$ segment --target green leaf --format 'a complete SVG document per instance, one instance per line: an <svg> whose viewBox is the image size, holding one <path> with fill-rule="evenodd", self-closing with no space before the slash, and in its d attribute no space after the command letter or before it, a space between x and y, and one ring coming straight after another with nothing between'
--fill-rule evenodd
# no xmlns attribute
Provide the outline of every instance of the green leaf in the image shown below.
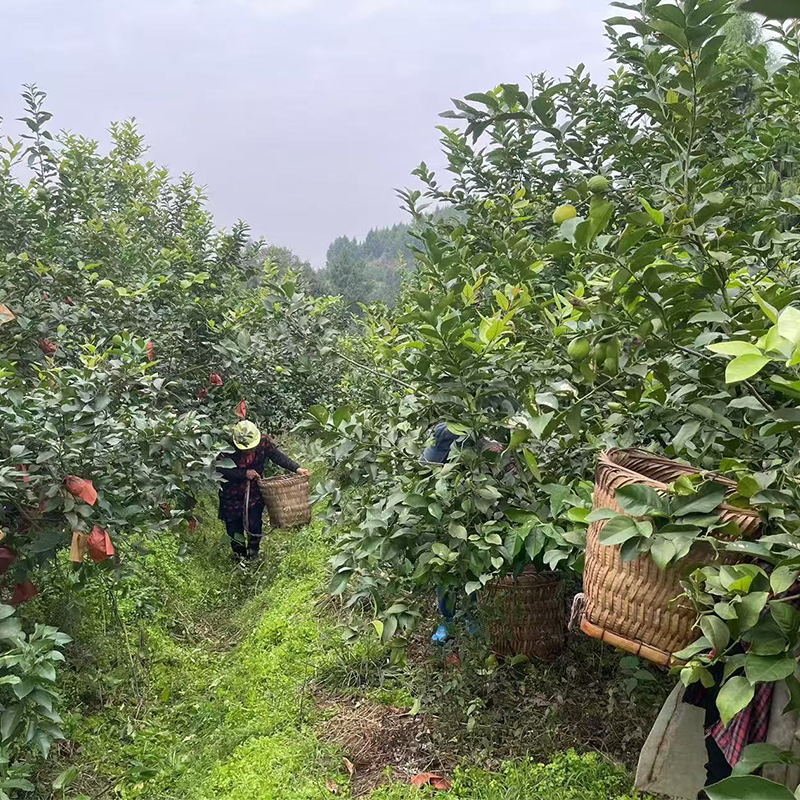
<svg viewBox="0 0 800 800"><path fill-rule="evenodd" d="M636 517L653 515L666 516L666 506L662 497L649 486L642 484L629 484L618 489L615 496L618 504L624 512Z"/></svg>
<svg viewBox="0 0 800 800"><path fill-rule="evenodd" d="M800 571L786 566L780 566L774 570L770 578L770 585L774 594L779 595L787 591L796 581Z"/></svg>
<svg viewBox="0 0 800 800"><path fill-rule="evenodd" d="M654 209L646 199L639 197L640 202L652 220L656 225L663 226L665 222L665 216L662 211Z"/></svg>
<svg viewBox="0 0 800 800"><path fill-rule="evenodd" d="M749 775L726 778L721 782L705 788L705 792L709 800L796 800L795 795L787 788L761 777Z"/></svg>
<svg viewBox="0 0 800 800"><path fill-rule="evenodd" d="M624 516L609 508L600 508L598 509L594 509L587 517L587 521L589 523L611 519L618 516Z"/></svg>
<svg viewBox="0 0 800 800"><path fill-rule="evenodd" d="M766 592L758 592L749 594L743 596L741 602L737 604L736 609L742 632L749 630L758 622L760 615L766 605L769 594Z"/></svg>
<svg viewBox="0 0 800 800"><path fill-rule="evenodd" d="M24 707L22 703L15 703L5 708L0 719L0 735L3 741L8 741L13 735L19 725Z"/></svg>
<svg viewBox="0 0 800 800"><path fill-rule="evenodd" d="M543 550L546 543L546 538L543 531L539 528L534 528L529 534L525 542L525 550L530 560L533 561L539 554Z"/></svg>
<svg viewBox="0 0 800 800"><path fill-rule="evenodd" d="M328 411L323 406L319 405L314 405L309 409L308 413L314 418L321 424L323 425L327 424L329 417Z"/></svg>
<svg viewBox="0 0 800 800"><path fill-rule="evenodd" d="M779 316L777 325L779 335L789 341L796 346L800 341L800 311L792 306L787 306L781 312Z"/></svg>
<svg viewBox="0 0 800 800"><path fill-rule="evenodd" d="M480 341L487 345L491 344L499 338L505 330L506 324L501 317L483 318L479 328L479 337Z"/></svg>
<svg viewBox="0 0 800 800"><path fill-rule="evenodd" d="M728 724L738 713L748 706L754 696L754 687L744 676L734 676L720 689L716 703L724 725Z"/></svg>
<svg viewBox="0 0 800 800"><path fill-rule="evenodd" d="M711 646L710 642L705 637L701 637L690 645L674 654L675 658L686 661L698 654L710 650Z"/></svg>
<svg viewBox="0 0 800 800"><path fill-rule="evenodd" d="M581 431L582 411L582 404L579 402L574 404L566 414L566 422L569 429L573 436L578 437Z"/></svg>
<svg viewBox="0 0 800 800"><path fill-rule="evenodd" d="M777 309L765 301L754 287L752 293L758 304L769 320L774 324L778 322L778 314Z"/></svg>
<svg viewBox="0 0 800 800"><path fill-rule="evenodd" d="M524 448L523 453L528 469L537 481L541 482L542 478L538 465L538 462L534 454L528 448Z"/></svg>
<svg viewBox="0 0 800 800"><path fill-rule="evenodd" d="M715 353L720 354L733 356L752 355L762 355L761 350L753 344L743 341L725 341L707 345L707 349Z"/></svg>
<svg viewBox="0 0 800 800"><path fill-rule="evenodd" d="M449 556L451 552L449 548L445 544L438 542L434 542L431 549L435 555L443 559L445 559Z"/></svg>
<svg viewBox="0 0 800 800"><path fill-rule="evenodd" d="M770 603L770 612L773 620L785 636L789 637L791 643L793 644L795 639L800 633L800 611L787 602L774 601Z"/></svg>
<svg viewBox="0 0 800 800"><path fill-rule="evenodd" d="M516 449L519 445L523 444L529 440L531 435L530 431L526 429L516 430L511 434L509 449Z"/></svg>
<svg viewBox="0 0 800 800"><path fill-rule="evenodd" d="M727 489L723 484L713 481L701 485L696 494L681 497L673 499L671 509L673 515L677 517L693 514L706 514L716 509L724 500Z"/></svg>
<svg viewBox="0 0 800 800"><path fill-rule="evenodd" d="M677 555L677 550L673 542L663 537L658 537L653 543L650 550L651 557L658 567L663 570L667 568L672 559Z"/></svg>
<svg viewBox="0 0 800 800"><path fill-rule="evenodd" d="M700 429L702 423L698 420L693 420L683 424L673 440L673 446L677 454L684 449L686 445L696 434Z"/></svg>
<svg viewBox="0 0 800 800"><path fill-rule="evenodd" d="M448 527L448 531L451 537L461 540L467 540L468 537L468 533L465 527L461 525L454 522L451 522Z"/></svg>
<svg viewBox="0 0 800 800"><path fill-rule="evenodd" d="M748 653L745 662L745 673L748 680L753 684L760 682L775 682L786 678L795 673L797 662L795 658L783 655L760 656Z"/></svg>
<svg viewBox="0 0 800 800"><path fill-rule="evenodd" d="M795 0L747 0L740 6L743 11L760 14L770 19L774 19L782 21L794 18L800 18L800 4Z"/></svg>
<svg viewBox="0 0 800 800"><path fill-rule="evenodd" d="M641 535L633 518L628 516L620 515L608 521L603 527L599 537L601 544L609 546L623 544L633 537L637 537Z"/></svg>
<svg viewBox="0 0 800 800"><path fill-rule="evenodd" d="M773 744L765 743L757 743L746 746L733 770L733 776L748 775L758 770L765 765L787 763L787 756L791 759L791 754L782 750Z"/></svg>
<svg viewBox="0 0 800 800"><path fill-rule="evenodd" d="M700 619L700 627L704 635L711 643L717 654L721 654L725 649L730 641L731 636L729 628L722 620L715 616L711 615L706 615Z"/></svg>
<svg viewBox="0 0 800 800"><path fill-rule="evenodd" d="M759 355L743 355L736 358L728 364L725 375L725 379L727 383L736 383L747 379L757 374L770 362L769 358Z"/></svg>

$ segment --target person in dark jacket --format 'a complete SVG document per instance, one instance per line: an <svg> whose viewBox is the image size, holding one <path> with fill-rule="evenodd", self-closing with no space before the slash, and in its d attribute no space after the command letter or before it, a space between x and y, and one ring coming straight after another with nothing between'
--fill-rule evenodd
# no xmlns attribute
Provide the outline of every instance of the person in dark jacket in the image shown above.
<svg viewBox="0 0 800 800"><path fill-rule="evenodd" d="M243 420L235 426L232 439L233 450L220 455L219 460L229 459L235 463L234 467L217 467L224 479L219 494L219 517L225 524L235 559L256 559L259 553L263 529L264 502L257 482L262 476L267 459L288 471L307 477L309 473L277 448L276 444L269 436L262 434L254 423Z"/></svg>
<svg viewBox="0 0 800 800"><path fill-rule="evenodd" d="M434 428L432 434L432 442L424 451L419 463L426 465L442 465L447 462L453 445L462 445L469 442L467 438L453 433L444 422L440 422ZM437 585L436 592L438 610L443 621L439 625L431 638L432 644L443 645L449 640L449 634L455 618L456 608L456 596L454 592Z"/></svg>

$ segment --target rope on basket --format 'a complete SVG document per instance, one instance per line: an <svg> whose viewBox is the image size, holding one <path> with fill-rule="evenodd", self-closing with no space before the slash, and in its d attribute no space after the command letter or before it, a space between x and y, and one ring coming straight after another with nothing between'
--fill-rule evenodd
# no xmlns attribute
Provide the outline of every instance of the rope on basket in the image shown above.
<svg viewBox="0 0 800 800"><path fill-rule="evenodd" d="M245 540L245 546L249 545L250 522L249 517L251 482L248 480L246 487L243 514L243 529Z"/></svg>
<svg viewBox="0 0 800 800"><path fill-rule="evenodd" d="M583 615L585 604L585 593L580 593L574 596L572 605L568 627L568 631L572 631L575 626Z"/></svg>

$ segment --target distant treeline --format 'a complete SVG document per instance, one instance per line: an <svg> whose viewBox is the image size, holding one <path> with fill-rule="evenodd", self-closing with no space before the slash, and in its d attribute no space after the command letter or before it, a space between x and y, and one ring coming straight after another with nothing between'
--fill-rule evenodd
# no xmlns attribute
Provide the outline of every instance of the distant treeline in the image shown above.
<svg viewBox="0 0 800 800"><path fill-rule="evenodd" d="M383 302L390 306L394 305L400 290L404 272L416 268L410 248L414 241L411 225L399 223L392 226L371 229L363 240L342 236L335 239L328 248L325 267L317 270L286 247L266 244L259 252L259 258L265 258L278 267L281 272L291 269L303 275L310 294L340 296L347 301L352 311L357 312L361 303ZM449 212L436 211L433 216L439 218Z"/></svg>

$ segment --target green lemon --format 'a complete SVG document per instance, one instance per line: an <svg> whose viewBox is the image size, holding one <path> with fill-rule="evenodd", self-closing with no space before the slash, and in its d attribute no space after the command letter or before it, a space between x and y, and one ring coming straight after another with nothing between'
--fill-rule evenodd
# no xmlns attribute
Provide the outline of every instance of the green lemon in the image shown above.
<svg viewBox="0 0 800 800"><path fill-rule="evenodd" d="M601 194L607 192L610 187L610 182L605 176L599 175L594 175L588 182L588 187L590 191L596 194Z"/></svg>
<svg viewBox="0 0 800 800"><path fill-rule="evenodd" d="M580 362L587 358L590 352L590 345L588 340L584 338L580 338L574 339L569 343L567 350L568 355L573 362Z"/></svg>
<svg viewBox="0 0 800 800"><path fill-rule="evenodd" d="M117 334L112 337L112 343L117 346L122 345L123 341L121 335Z"/></svg>
<svg viewBox="0 0 800 800"><path fill-rule="evenodd" d="M617 356L614 354L612 354L607 356L604 362L603 369L606 374L612 377L616 375L619 369L619 364Z"/></svg>
<svg viewBox="0 0 800 800"><path fill-rule="evenodd" d="M553 214L552 220L555 224L559 225L577 216L577 212L574 206L570 204L566 204L558 207Z"/></svg>
<svg viewBox="0 0 800 800"><path fill-rule="evenodd" d="M276 365L274 369L275 369L275 372L279 374L283 372L284 371L282 366L280 365Z"/></svg>
<svg viewBox="0 0 800 800"><path fill-rule="evenodd" d="M592 356L594 361L599 365L603 363L606 357L606 351L607 349L605 344L601 342L596 345L593 350Z"/></svg>

